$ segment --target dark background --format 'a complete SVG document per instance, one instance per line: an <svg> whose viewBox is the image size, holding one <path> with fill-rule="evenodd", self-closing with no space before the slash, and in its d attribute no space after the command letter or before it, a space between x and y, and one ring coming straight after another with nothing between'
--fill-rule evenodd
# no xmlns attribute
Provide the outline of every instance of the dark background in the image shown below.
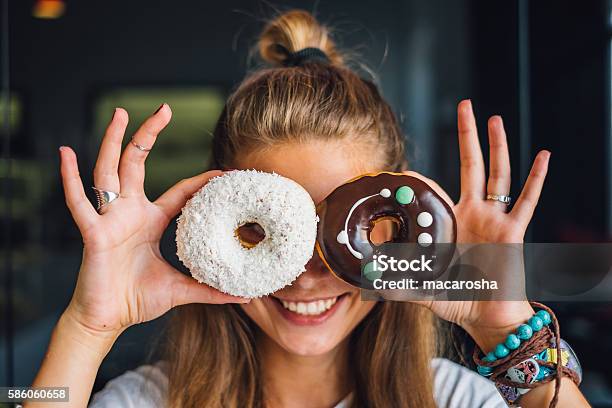
<svg viewBox="0 0 612 408"><path fill-rule="evenodd" d="M45 351L50 331L72 294L81 258L81 240L66 208L59 178L57 146L69 145L77 152L84 185L89 186L102 126L111 118L111 103L121 100L122 90L141 90L141 117L166 101L175 108L175 126L164 133L201 135L201 139L174 147L155 183L146 185L151 199L174 181L205 169L208 135L220 99L239 82L249 67L247 53L264 18L278 9L297 7L316 11L319 18L337 27L341 46L361 51L362 59L377 73L382 89L401 119L409 142L411 167L438 181L455 200L458 196L458 151L456 141L456 104L463 98L472 98L481 131L481 143L486 146L486 118L501 113L508 133L514 174L512 195L516 197L538 149L552 150L549 175L526 241L537 242L605 242L612 236L611 66L612 14L608 0L568 1L407 0L403 1L276 1L273 7L264 2L228 0L221 2L183 1L169 2L133 1L65 2L65 14L54 20L33 17L34 1L2 1L10 6L1 30L8 36L9 53L2 54L2 74L18 104L18 120L9 137L2 120L2 274L0 342L0 385L29 385ZM593 406L612 406L612 303L565 302L550 305L558 313L563 335L579 354L585 370L583 389ZM107 380L141 363L155 333L163 324L163 319L129 329L120 339L101 368L95 388L99 389ZM213 94L211 108L198 117L190 117L188 103L181 117L180 99L190 90L203 88ZM164 253L173 257L171 231L164 241ZM182 154L198 154L201 142L201 154L186 167ZM147 173L156 166L148 161ZM138 123L138 111L131 120Z"/></svg>

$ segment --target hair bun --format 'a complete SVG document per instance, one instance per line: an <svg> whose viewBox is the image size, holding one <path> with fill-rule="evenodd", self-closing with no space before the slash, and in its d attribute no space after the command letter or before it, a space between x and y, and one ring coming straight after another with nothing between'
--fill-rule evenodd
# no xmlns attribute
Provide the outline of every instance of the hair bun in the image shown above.
<svg viewBox="0 0 612 408"><path fill-rule="evenodd" d="M277 16L267 24L260 35L259 44L259 52L263 60L273 65L280 66L287 65L287 52L294 53L307 48L317 48L325 54L331 65L342 65L343 59L330 36L328 28L320 24L309 12L302 10L291 10Z"/></svg>

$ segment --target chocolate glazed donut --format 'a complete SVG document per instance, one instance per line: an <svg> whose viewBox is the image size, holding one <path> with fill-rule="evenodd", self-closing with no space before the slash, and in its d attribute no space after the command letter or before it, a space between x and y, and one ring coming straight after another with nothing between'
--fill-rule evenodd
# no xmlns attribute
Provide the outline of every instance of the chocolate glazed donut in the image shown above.
<svg viewBox="0 0 612 408"><path fill-rule="evenodd" d="M371 266L373 257L382 253L399 255L404 259L416 259L422 255L435 258L433 271L425 272L410 271L410 277L419 280L437 278L443 273L452 259L456 237L456 222L451 207L430 186L420 179L400 173L382 172L360 176L338 187L317 206L317 213L320 219L317 233L316 248L323 261L333 274L351 285L366 289L373 289L372 282L375 277L381 277L381 273L372 273ZM396 225L395 232L385 240L392 245L377 245L373 243L370 236L376 224L383 219L392 221ZM385 280L391 276L385 272ZM401 242L406 245L393 245Z"/></svg>

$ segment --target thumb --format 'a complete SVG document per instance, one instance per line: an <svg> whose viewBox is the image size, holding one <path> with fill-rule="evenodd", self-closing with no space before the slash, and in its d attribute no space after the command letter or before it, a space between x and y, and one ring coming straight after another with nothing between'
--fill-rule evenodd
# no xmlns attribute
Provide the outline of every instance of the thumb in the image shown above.
<svg viewBox="0 0 612 408"><path fill-rule="evenodd" d="M172 307L192 303L222 304L231 303L249 303L251 299L230 295L222 292L214 288L203 283L200 283L193 278L187 276L175 270L176 280L171 287L171 291Z"/></svg>
<svg viewBox="0 0 612 408"><path fill-rule="evenodd" d="M201 188L212 178L223 174L223 172L219 170L212 170L193 177L182 180L173 186L159 197L154 203L156 205L161 209L168 218L173 218L193 195L197 191Z"/></svg>

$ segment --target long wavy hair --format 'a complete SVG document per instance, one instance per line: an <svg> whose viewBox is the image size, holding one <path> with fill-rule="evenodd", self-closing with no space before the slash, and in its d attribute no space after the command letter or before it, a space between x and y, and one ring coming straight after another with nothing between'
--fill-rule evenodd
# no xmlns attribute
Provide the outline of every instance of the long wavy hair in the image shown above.
<svg viewBox="0 0 612 408"><path fill-rule="evenodd" d="M214 132L212 162L214 167L231 167L235 155L284 143L303 142L314 139L347 142L347 149L365 148L370 154L377 151L381 170L398 170L406 168L403 136L395 116L372 82L362 78L345 64L346 58L336 47L329 31L308 12L293 10L278 15L266 25L259 38L258 53L267 65L250 73L229 97ZM173 309L166 351L169 378L168 407L265 407L265 401L257 342L258 326L236 305L190 304ZM409 303L379 302L351 333L349 341L349 364L353 385L352 407L434 407L431 360L435 352L437 331L433 314L424 307ZM307 47L318 47L330 58L328 62L313 61L297 66L285 66L286 51L294 52Z"/></svg>

